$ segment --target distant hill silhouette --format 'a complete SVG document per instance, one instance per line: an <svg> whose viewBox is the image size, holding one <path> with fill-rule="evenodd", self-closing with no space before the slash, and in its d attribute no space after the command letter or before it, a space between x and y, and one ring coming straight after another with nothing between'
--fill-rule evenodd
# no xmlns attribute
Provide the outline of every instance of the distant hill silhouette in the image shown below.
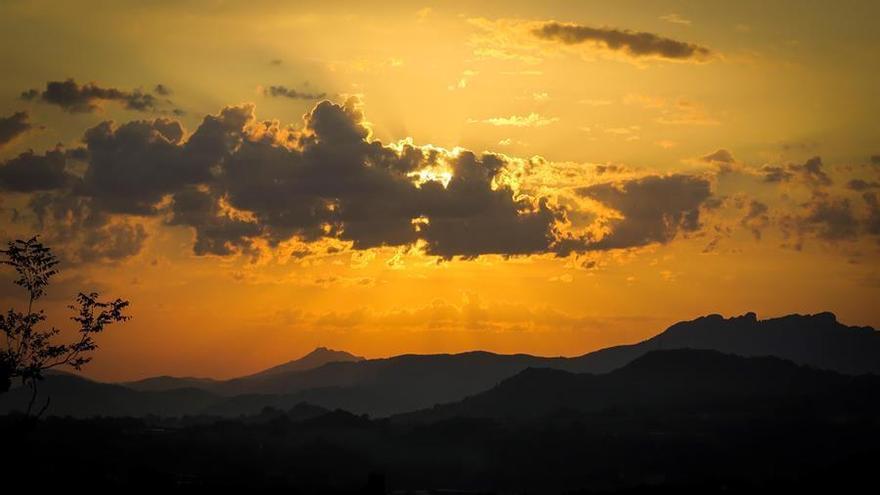
<svg viewBox="0 0 880 495"><path fill-rule="evenodd" d="M0 417L0 436L11 455L4 467L22 479L38 479L50 489L65 489L88 472L90 488L148 488L164 492L188 488L194 491L227 490L314 494L417 493L448 494L530 493L563 494L636 493L644 494L771 493L862 493L876 484L875 467L880 450L880 375L847 375L803 366L776 357L742 357L709 350L680 349L651 351L619 369L596 375L530 367L484 392L444 405L382 420L301 403L289 408L265 408L254 414L233 419L204 416L177 418L115 418L83 419L49 418L28 429L18 416Z"/></svg>
<svg viewBox="0 0 880 495"><path fill-rule="evenodd" d="M209 378L189 377L177 377L164 375L130 382L124 382L120 384L128 388L141 391L164 391L182 388L196 388L209 390L221 381Z"/></svg>
<svg viewBox="0 0 880 495"><path fill-rule="evenodd" d="M307 400L311 397L317 397L324 401L320 404L330 408L349 408L354 411L384 414L394 410L416 408L458 398L487 389L501 380L531 366L554 367L564 368L574 363L571 359L538 357L524 354L504 355L476 351L458 354L406 355L353 362L335 362L309 370L230 380L215 387L212 391L229 396L246 394L293 395L293 401ZM357 407L361 401L368 401L367 407Z"/></svg>
<svg viewBox="0 0 880 495"><path fill-rule="evenodd" d="M319 348L304 357L249 376L224 381L199 378L158 377L122 384L125 388L102 389L101 393L117 410L154 411L157 403L175 397L181 397L179 406L163 405L168 410L231 416L256 413L268 406L286 410L301 402L373 416L386 416L428 408L438 404L454 402L490 389L502 381L528 368L548 368L576 373L605 373L622 367L651 351L689 348L713 350L744 356L775 356L800 364L849 374L880 373L880 332L868 327L856 327L840 324L832 314L794 315L760 321L752 312L739 317L728 318L712 315L673 325L660 334L637 344L613 347L572 358L531 356L526 354L502 355L479 351L458 354L404 355L381 359L364 359L345 352ZM80 416L96 410L94 405L84 406L80 412L72 404L67 411ZM0 397L0 412L12 408L11 397ZM143 399L128 392L170 392ZM126 409L120 405L127 401L134 404ZM53 405L49 414L61 414ZM196 399L185 399L190 392ZM120 398L109 400L115 392Z"/></svg>
<svg viewBox="0 0 880 495"><path fill-rule="evenodd" d="M652 350L685 348L708 349L745 356L776 356L801 364L852 374L880 373L880 333L869 327L853 327L840 324L832 314L796 315L759 321L752 312L741 317L725 318L714 315L676 324L657 336L637 344L609 348L573 358L502 355L485 352L472 352L450 355L406 355L389 358L330 364L302 372L281 373L258 380L239 379L223 383L212 390L223 395L258 394L271 397L277 407L284 407L301 401L378 416L422 408L459 399L490 388L502 380L529 367L553 368L578 373L604 373L621 367ZM252 409L240 397L226 405L239 414Z"/></svg>
<svg viewBox="0 0 880 495"><path fill-rule="evenodd" d="M675 324L657 336L636 344L606 348L577 358L583 365L576 370L587 372L604 372L618 368L651 350L688 348L695 349L710 349L743 356L774 356L790 360L796 363L851 374L880 373L880 332L870 327L847 326L839 323L833 313L826 312L813 315L791 315L759 321L754 312L726 319L720 315L714 314Z"/></svg>
<svg viewBox="0 0 880 495"><path fill-rule="evenodd" d="M817 407L847 409L855 403L880 410L880 376L871 375L853 376L803 366L775 357L741 357L710 350L679 349L649 352L621 368L602 375L570 373L562 370L530 368L504 381L494 388L461 401L394 417L395 421L433 423L444 420L467 418L514 420L535 419L561 412L592 413L656 410L666 413L672 410L722 411L729 415L765 402L774 404L808 398L820 402L827 397L828 403Z"/></svg>
<svg viewBox="0 0 880 495"><path fill-rule="evenodd" d="M323 347L318 347L303 357L275 366L254 374L227 381L231 382L258 383L270 376L286 373L303 371L320 367L326 364L334 362L355 362L364 360L364 358L347 352L334 350ZM161 376L136 381L121 383L125 386L137 390L170 390L176 388L196 387L211 390L223 387L223 381L205 378Z"/></svg>
<svg viewBox="0 0 880 495"><path fill-rule="evenodd" d="M39 401L44 402L47 397L52 398L48 411L49 415L82 417L99 416L144 416L148 415L177 416L201 411L220 400L216 395L198 388L181 388L165 391L138 391L120 385L96 382L75 375L64 373L54 373L49 375L41 383ZM0 412L20 411L24 409L30 398L30 389L18 387L0 396Z"/></svg>
<svg viewBox="0 0 880 495"><path fill-rule="evenodd" d="M365 358L348 353L348 352L329 349L325 347L318 347L303 357L265 370L249 376L240 379L266 377L288 372L304 371L320 367L329 363L342 362L356 362L363 361Z"/></svg>

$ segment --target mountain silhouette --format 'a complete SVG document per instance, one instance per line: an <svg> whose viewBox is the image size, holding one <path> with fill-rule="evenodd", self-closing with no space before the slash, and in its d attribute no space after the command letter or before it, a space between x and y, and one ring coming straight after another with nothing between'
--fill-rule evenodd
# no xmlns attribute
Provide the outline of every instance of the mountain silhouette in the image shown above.
<svg viewBox="0 0 880 495"><path fill-rule="evenodd" d="M303 357L280 365L275 366L244 378L264 377L289 372L303 371L320 367L328 363L341 362L356 362L363 361L365 358L348 353L348 352L329 349L325 347L318 347Z"/></svg>
<svg viewBox="0 0 880 495"><path fill-rule="evenodd" d="M91 486L112 488L147 487L162 491L230 489L312 494L415 493L455 494L524 493L578 494L617 493L751 493L796 492L860 493L872 485L880 438L880 376L848 375L801 365L775 357L742 357L709 350L654 350L611 372L600 374L574 373L558 369L527 368L486 391L452 403L382 419L300 403L285 409L267 407L254 414L231 419L208 416L177 418L48 418L32 429L25 429L19 416L0 417L0 433L9 445L8 470L25 479L39 479L48 472L47 487L66 489L70 481L88 471ZM32 461L41 452L40 464Z"/></svg>
<svg viewBox="0 0 880 495"><path fill-rule="evenodd" d="M227 380L195 378L156 377L93 391L88 385L77 382L79 388L96 394L101 400L78 409L73 403L64 410L49 409L51 414L67 413L79 416L96 413L98 403L107 403L112 415L118 410L141 416L160 409L189 414L210 414L229 416L256 414L266 406L286 410L303 401L332 410L343 409L356 414L388 416L458 401L485 391L528 368L547 368L575 373L603 374L620 368L655 350L703 349L744 356L775 356L797 364L849 374L880 373L880 333L871 328L842 325L831 313L796 315L760 320L752 312L742 316L729 318L713 315L675 324L656 336L636 344L612 347L572 358L531 356L526 354L502 355L480 351L451 354L418 355L410 354L380 359L364 359L345 352L319 348L302 358L244 377ZM0 398L0 412L23 406L14 404L11 397ZM48 377L42 388L60 391L60 384L48 385L54 377ZM155 393L150 397L138 397L134 391ZM162 401L172 401L175 397L181 402L175 405Z"/></svg>
<svg viewBox="0 0 880 495"><path fill-rule="evenodd" d="M523 354L501 355L485 352L431 355L406 355L389 358L330 364L302 372L280 373L258 380L241 379L225 382L212 390L223 395L260 394L265 398L270 395L276 407L286 407L297 402L305 401L333 409L341 408L355 412L382 416L456 400L480 392L529 367L551 368L578 373L604 373L619 368L651 351L661 349L706 349L744 356L774 356L805 365L851 374L880 373L880 333L869 327L856 327L840 324L830 312L813 315L793 315L759 321L753 312L739 317L728 318L712 315L673 325L660 334L637 344L609 348L572 358L531 356ZM242 407L245 401L238 397L226 406L237 413L246 413L255 406Z"/></svg>
<svg viewBox="0 0 880 495"><path fill-rule="evenodd" d="M218 393L231 396L247 393L280 395L319 396L325 400L340 401L321 405L332 408L351 406L350 400L359 401L353 397L373 397L377 403L388 403L390 409L419 407L481 391L529 366L565 367L574 363L568 358L547 358L523 354L503 355L480 351L455 354L407 355L353 362L336 362L308 370L229 380L213 388ZM361 411L355 408L359 412L379 413L375 411Z"/></svg>
<svg viewBox="0 0 880 495"><path fill-rule="evenodd" d="M135 381L120 383L127 388L142 391L164 391L182 388L196 388L208 390L220 382L210 378L190 377L177 377L164 375Z"/></svg>
<svg viewBox="0 0 880 495"><path fill-rule="evenodd" d="M709 349L742 356L773 356L790 360L796 363L848 374L880 373L880 332L870 327L849 326L839 323L833 313L826 312L812 315L793 314L777 318L759 320L755 313L747 313L741 316L728 318L714 314L674 324L663 332L640 343L606 348L577 358L581 363L578 371L599 373L613 370L652 350L669 349Z"/></svg>
<svg viewBox="0 0 880 495"><path fill-rule="evenodd" d="M180 388L164 391L137 391L121 385L96 382L73 374L55 372L50 374L40 383L38 401L42 404L48 397L51 401L48 414L58 416L88 417L95 416L179 416L204 410L219 400L217 396L207 391L197 388ZM17 387L0 396L0 412L23 411L30 398L31 393L29 388Z"/></svg>
<svg viewBox="0 0 880 495"><path fill-rule="evenodd" d="M304 356L247 376L231 380L230 382L244 381L248 383L253 382L259 382L267 377L285 373L303 371L316 368L332 362L355 362L364 360L364 358L347 352L334 350L323 347L319 347ZM161 376L123 383L124 386L137 390L150 390L157 391L191 387L201 388L207 390L212 390L222 387L222 381L206 378Z"/></svg>
<svg viewBox="0 0 880 495"><path fill-rule="evenodd" d="M665 413L674 410L717 411L728 414L747 409L752 410L764 403L775 404L808 399L819 403L818 408L838 408L846 410L858 403L860 407L880 408L880 376L870 375L854 376L803 366L775 357L741 357L710 350L679 349L649 352L621 368L602 375L570 373L562 370L530 368L504 381L492 389L457 402L393 417L394 421L430 423L457 418L516 420L535 419L562 412L589 413L656 410Z"/></svg>

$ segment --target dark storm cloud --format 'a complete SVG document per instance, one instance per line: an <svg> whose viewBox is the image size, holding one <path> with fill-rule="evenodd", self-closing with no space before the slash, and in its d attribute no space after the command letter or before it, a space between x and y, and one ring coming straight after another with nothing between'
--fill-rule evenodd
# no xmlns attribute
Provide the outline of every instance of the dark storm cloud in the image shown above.
<svg viewBox="0 0 880 495"><path fill-rule="evenodd" d="M17 112L7 117L0 117L0 148L26 132L33 127L29 122L29 116L27 112Z"/></svg>
<svg viewBox="0 0 880 495"><path fill-rule="evenodd" d="M817 198L807 205L808 213L802 220L808 227L814 229L819 237L828 240L840 240L854 238L857 234L859 223L855 216L850 200L846 198Z"/></svg>
<svg viewBox="0 0 880 495"><path fill-rule="evenodd" d="M133 223L113 221L111 216L97 208L91 198L80 196L64 190L49 192L43 192L33 195L29 203L29 207L36 217L35 227L41 234L45 242L59 247L65 261L81 263L96 261L114 261L127 258L140 252L147 237L146 229L142 225Z"/></svg>
<svg viewBox="0 0 880 495"><path fill-rule="evenodd" d="M779 221L784 238L796 240L791 246L800 251L806 237L810 236L827 241L843 241L856 239L860 232L863 223L857 216L850 198L832 196L820 192L815 194L810 200L802 205L802 211L797 214L784 215Z"/></svg>
<svg viewBox="0 0 880 495"><path fill-rule="evenodd" d="M719 163L725 163L730 164L736 162L731 152L725 149L719 149L719 150L701 157L701 160L712 163L714 162Z"/></svg>
<svg viewBox="0 0 880 495"><path fill-rule="evenodd" d="M529 196L507 184L519 165L503 155L400 144L389 146L373 139L355 99L342 104L318 102L297 128L272 121L257 121L252 105L231 106L205 118L190 134L177 121L166 118L133 121L118 125L105 121L85 131L80 147L53 150L40 155L29 151L0 164L0 190L30 195L26 215L51 244L64 245L72 259L84 261L120 259L140 253L147 239L146 224L186 227L194 233L193 251L198 255L256 254L266 246L275 247L294 238L304 242L328 239L347 241L354 249L419 245L427 253L444 259L541 254L565 255L575 252L621 249L668 243L677 237L700 230L702 213L721 206L707 178L694 175L653 175L580 187L574 192L597 203L587 234L569 232L573 213L547 198ZM784 180L798 180L810 185L814 196L794 214L773 214L785 234L799 242L807 236L833 241L853 239L865 232L877 234L880 215L871 183L850 186L863 193L862 200L829 197L826 187L831 182L819 157L778 169ZM763 202L742 200L740 224L759 238L770 222L769 209ZM731 153L721 149L702 158L713 163L735 163ZM447 182L419 177L428 171L450 172ZM765 180L774 171L764 168Z"/></svg>
<svg viewBox="0 0 880 495"><path fill-rule="evenodd" d="M549 214L549 207L535 204L526 199L514 199L514 192L508 187L492 188L492 180L507 163L495 155L478 156L470 152L444 157L454 176L446 187L433 180L417 186L409 174L437 162L439 152L406 145L400 153L369 139L362 114L352 103L341 106L324 101L307 116L303 134L297 137L299 147L292 149L278 146L280 129L268 128L268 134L259 139L247 139L225 162L214 186L232 207L252 213L266 238L273 243L296 236L309 240L328 235L352 242L355 249L412 244L420 239L425 240L427 253L447 258L458 256L470 258L485 254L513 255L548 251L554 239L555 218L562 213Z"/></svg>
<svg viewBox="0 0 880 495"><path fill-rule="evenodd" d="M65 152L54 150L39 156L32 151L25 152L0 164L0 190L11 192L27 193L36 191L58 189L66 186L74 182L74 177L66 172L66 161Z"/></svg>
<svg viewBox="0 0 880 495"><path fill-rule="evenodd" d="M83 177L79 193L94 199L97 205L107 212L146 215L154 213L154 206L165 195L185 185L207 179L209 175L204 164L185 156L184 149L179 145L184 131L178 122L166 119L158 119L151 121L133 121L114 128L110 122L104 122L88 130L83 138L89 158L89 165Z"/></svg>
<svg viewBox="0 0 880 495"><path fill-rule="evenodd" d="M808 185L815 188L832 185L832 180L825 171L821 157L816 156L809 159L802 164L790 164L785 167L772 165L765 165L761 170L764 181L770 183L787 182L796 178Z"/></svg>
<svg viewBox="0 0 880 495"><path fill-rule="evenodd" d="M139 90L127 91L114 88L107 88L99 86L92 82L80 85L73 79L68 79L64 81L49 81L44 90L31 89L21 93L21 98L25 100L36 100L55 105L70 113L86 113L96 111L101 101L114 101L123 105L126 109L145 112L156 110L161 103L153 94Z"/></svg>
<svg viewBox="0 0 880 495"><path fill-rule="evenodd" d="M668 243L680 232L693 232L700 228L700 208L712 196L708 179L687 175L678 174L666 176L649 176L618 183L605 183L578 189L580 195L594 200L619 212L623 219L609 218L610 232L599 240L588 244L588 249L611 249L636 247L656 243Z"/></svg>
<svg viewBox="0 0 880 495"><path fill-rule="evenodd" d="M736 160L730 151L725 149L720 149L712 153L705 155L700 158L703 162L709 163L716 166L719 172L723 174L732 172L736 165Z"/></svg>
<svg viewBox="0 0 880 495"><path fill-rule="evenodd" d="M676 60L703 59L709 56L711 52L708 48L692 43L679 41L652 33L608 28L597 28L581 25L553 22L549 22L531 31L534 35L544 40L555 41L568 45L579 44L589 42L597 43L611 50L622 51L634 57L640 57L653 56Z"/></svg>
<svg viewBox="0 0 880 495"><path fill-rule="evenodd" d="M279 85L275 85L264 89L264 95L272 97L283 97L292 99L309 100L316 100L326 98L327 94L323 92L319 93L313 93L305 92Z"/></svg>
<svg viewBox="0 0 880 495"><path fill-rule="evenodd" d="M195 232L194 253L221 255L253 251L258 240L273 246L295 237L307 242L328 237L351 242L354 249L408 245L422 241L427 253L445 258L472 258L485 254L515 255L554 252L559 236L556 223L565 217L563 211L543 199L529 198L493 181L508 164L505 157L463 151L453 154L440 150L407 145L395 149L373 140L353 99L343 105L322 101L306 116L302 130L293 130L274 122L257 122L251 105L224 108L218 115L208 115L187 139L179 122L162 118L119 125L103 122L85 132L81 148L39 156L26 154L2 166L3 186L23 192L40 190L29 203L39 229L49 232L54 240L80 246L79 259L117 257L138 252L147 234L141 226L130 222L144 216L162 216L166 224L191 227ZM441 165L451 170L453 177L445 186L437 181L417 183L412 175L422 169ZM72 177L66 171L73 160L84 163L84 169Z"/></svg>
<svg viewBox="0 0 880 495"><path fill-rule="evenodd" d="M175 193L171 209L172 215L169 225L185 225L194 227L196 232L196 238L193 248L194 253L198 255L212 254L217 255L228 255L238 251L249 252L253 244L252 240L260 235L260 226L254 223L234 218L222 212L218 204L218 199L208 192L190 187Z"/></svg>
<svg viewBox="0 0 880 495"><path fill-rule="evenodd" d="M880 183L873 181L869 182L862 179L853 179L847 182L847 188L856 191L864 191L869 189L880 188Z"/></svg>
<svg viewBox="0 0 880 495"><path fill-rule="evenodd" d="M563 212L550 207L544 199L535 204L526 199L517 199L513 191L507 187L492 188L492 180L505 164L502 159L493 155L478 157L472 153L466 152L459 155L453 163L453 177L445 190L437 182L422 188L425 198L421 200L420 209L429 220L427 224L420 226L420 233L427 242L427 252L447 258L457 255L472 257L487 253L518 255L541 253L552 249L558 236L556 229L557 221L563 219Z"/></svg>
<svg viewBox="0 0 880 495"><path fill-rule="evenodd" d="M794 176L794 174L787 170L785 167L772 165L766 165L761 168L761 172L764 182L774 183L789 182Z"/></svg>
<svg viewBox="0 0 880 495"><path fill-rule="evenodd" d="M800 174L803 180L807 183L813 186L827 186L832 184L832 181L823 168L823 162L819 156L816 156L809 159L802 165L789 165L790 169Z"/></svg>
<svg viewBox="0 0 880 495"><path fill-rule="evenodd" d="M342 104L321 101L306 116L299 130L273 121L257 122L252 105L233 106L206 117L188 137L179 122L163 118L129 122L118 126L105 121L84 132L82 147L40 155L24 155L0 167L4 187L33 194L28 206L38 228L56 242L68 245L78 260L115 259L139 253L148 233L140 223L146 217L159 217L159 224L188 227L195 233L194 252L199 255L225 255L249 253L296 238L305 242L328 238L351 242L353 249L420 244L427 253L446 259L498 255L557 254L632 247L669 242L680 232L692 232L700 228L700 208L707 206L711 195L708 180L688 175L652 176L582 188L577 192L617 211L622 218L607 218L608 234L598 239L561 232L568 212L546 198L527 196L500 179L511 167L510 159L501 155L436 149L405 144L390 147L372 139L355 99ZM440 169L452 173L447 183L417 179L422 171Z"/></svg>
<svg viewBox="0 0 880 495"><path fill-rule="evenodd" d="M76 253L80 262L86 262L104 260L108 261L121 260L137 254L141 251L148 234L142 224L112 223L101 228L84 231L82 241L78 243Z"/></svg>

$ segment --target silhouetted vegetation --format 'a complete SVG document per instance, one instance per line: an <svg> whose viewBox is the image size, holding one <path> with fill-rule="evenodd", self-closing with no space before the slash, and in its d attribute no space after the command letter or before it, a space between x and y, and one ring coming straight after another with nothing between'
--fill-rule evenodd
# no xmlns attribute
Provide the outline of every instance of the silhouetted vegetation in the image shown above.
<svg viewBox="0 0 880 495"><path fill-rule="evenodd" d="M707 351L654 351L620 370L604 375L573 374L557 370L528 369L486 392L460 402L414 414L378 419L301 404L289 410L266 408L259 414L230 420L215 417L47 419L30 432L17 430L13 419L0 420L0 436L22 443L23 454L4 466L22 476L39 476L59 486L88 469L92 487L281 490L287 493L413 493L424 488L429 493L749 493L771 490L824 489L842 492L873 480L873 465L880 450L880 377L844 375L802 367L777 358L744 358ZM28 455L40 452L44 460L38 467L26 463Z"/></svg>
<svg viewBox="0 0 880 495"><path fill-rule="evenodd" d="M5 336L5 346L0 353L0 393L8 392L14 379L20 379L22 386L30 388L30 397L25 414L31 416L38 393L38 383L43 380L45 371L65 365L79 370L92 359L90 355L98 347L93 337L111 324L128 320L129 316L123 314L130 302L120 299L103 302L95 292L78 294L73 305L68 307L76 312L70 319L76 323L78 339L70 343L55 343L56 338L62 331L57 328L40 329L47 316L42 309L35 309L34 305L45 293L51 277L57 274L58 261L51 251L34 237L28 240L9 241L7 249L0 251L3 258L0 263L13 267L17 277L13 282L27 291L27 311L16 311L13 307L0 316L0 330ZM35 415L39 417L44 413L49 405L49 398Z"/></svg>
<svg viewBox="0 0 880 495"><path fill-rule="evenodd" d="M744 493L804 490L848 491L872 482L872 466L880 451L880 376L856 372L873 369L878 335L872 329L843 326L830 313L758 321L751 315L729 319L709 317L678 325L640 344L609 349L577 358L543 358L525 355L502 356L481 352L368 360L322 349L307 365L297 360L259 374L226 381L164 377L122 385L95 382L67 374L49 375L43 385L59 399L53 413L80 417L50 417L22 429L17 418L32 414L24 409L0 419L0 434L14 455L3 466L22 477L46 479L46 489L59 488L87 471L91 486L114 489L231 489L323 494L436 493ZM28 402L28 390L22 386L0 398L0 409L10 411ZM368 411L408 412L377 419L361 413ZM734 354L680 347L733 349ZM790 356L795 362L766 354Z"/></svg>

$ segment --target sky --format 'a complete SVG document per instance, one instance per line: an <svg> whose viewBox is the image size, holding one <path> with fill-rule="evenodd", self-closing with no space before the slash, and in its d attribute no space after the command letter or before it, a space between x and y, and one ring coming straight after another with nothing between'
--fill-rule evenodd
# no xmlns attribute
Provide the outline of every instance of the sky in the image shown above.
<svg viewBox="0 0 880 495"><path fill-rule="evenodd" d="M43 304L51 323L68 328L66 303L80 290L131 300L132 320L99 336L100 350L85 374L104 380L125 380L160 374L229 377L257 371L325 346L369 357L474 350L571 356L652 336L674 322L707 314L772 316L833 311L844 324L880 327L880 58L879 3L870 1L435 2L115 1L4 0L0 13L0 240L39 236L63 261ZM0 295L5 307L24 305L24 296L4 270Z"/></svg>

